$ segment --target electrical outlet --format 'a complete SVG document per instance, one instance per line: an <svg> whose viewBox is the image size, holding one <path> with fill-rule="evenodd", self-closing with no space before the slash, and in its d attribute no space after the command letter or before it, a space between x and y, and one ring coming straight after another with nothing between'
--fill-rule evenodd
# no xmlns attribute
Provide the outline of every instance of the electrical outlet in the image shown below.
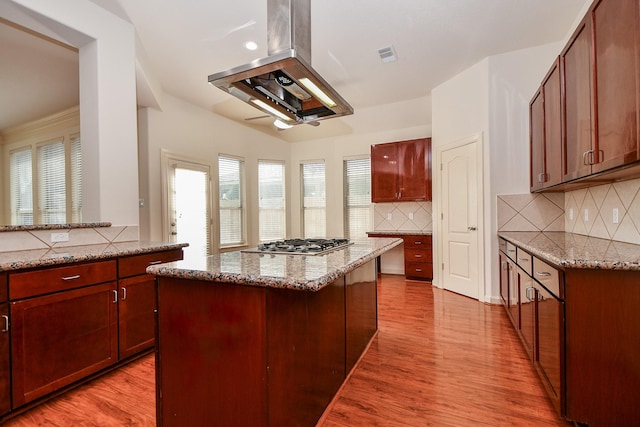
<svg viewBox="0 0 640 427"><path fill-rule="evenodd" d="M614 224L617 224L619 221L619 213L618 208L613 208L612 216L612 220Z"/></svg>
<svg viewBox="0 0 640 427"><path fill-rule="evenodd" d="M569 220L573 220L574 218L574 212L573 208L570 208L569 211Z"/></svg>
<svg viewBox="0 0 640 427"><path fill-rule="evenodd" d="M414 216L413 212L411 212L408 214L408 218L411 220L413 220Z"/></svg>
<svg viewBox="0 0 640 427"><path fill-rule="evenodd" d="M392 213L388 213L387 216L387 220L392 220Z"/></svg>
<svg viewBox="0 0 640 427"><path fill-rule="evenodd" d="M69 240L69 233L67 232L58 232L56 233L51 233L51 241L52 243L61 242L68 242Z"/></svg>
<svg viewBox="0 0 640 427"><path fill-rule="evenodd" d="M588 221L589 219L589 214L588 209L584 209L584 221Z"/></svg>

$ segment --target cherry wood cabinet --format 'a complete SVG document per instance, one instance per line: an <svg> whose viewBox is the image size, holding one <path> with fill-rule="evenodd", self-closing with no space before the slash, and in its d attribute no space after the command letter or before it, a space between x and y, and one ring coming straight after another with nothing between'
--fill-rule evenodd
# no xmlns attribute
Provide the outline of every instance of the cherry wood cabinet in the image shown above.
<svg viewBox="0 0 640 427"><path fill-rule="evenodd" d="M156 285L154 276L146 274L146 268L151 265L183 259L183 253L181 249L118 258L118 294L119 358L124 359L154 346L155 338Z"/></svg>
<svg viewBox="0 0 640 427"><path fill-rule="evenodd" d="M420 201L431 200L431 138L419 139L371 145L371 170L372 202Z"/></svg>
<svg viewBox="0 0 640 427"><path fill-rule="evenodd" d="M158 277L158 324L156 370L157 398L157 425L162 426L211 425L272 426L314 426L345 379L349 371L377 330L376 301L376 261L372 260L315 292L163 277Z"/></svg>
<svg viewBox="0 0 640 427"><path fill-rule="evenodd" d="M432 245L432 235L403 235L404 247L404 257L405 275L407 279L428 280L432 280L433 276Z"/></svg>
<svg viewBox="0 0 640 427"><path fill-rule="evenodd" d="M530 105L530 119L531 127L530 138L531 166L531 192L556 185L562 183L562 144L560 62L558 58L543 81L542 85L534 97Z"/></svg>
<svg viewBox="0 0 640 427"><path fill-rule="evenodd" d="M565 93L562 108L564 128L563 143L564 160L563 165L563 182L565 182L591 174L590 160L588 153L591 149L593 136L592 125L591 65L592 57L592 25L591 20L588 15L581 22L561 54L562 72Z"/></svg>
<svg viewBox="0 0 640 427"><path fill-rule="evenodd" d="M516 248L512 243L508 242L503 239L499 239L499 257L501 273L500 278L501 299L508 315L516 331L520 329L520 322L519 303L520 297L516 263Z"/></svg>
<svg viewBox="0 0 640 427"><path fill-rule="evenodd" d="M10 323L8 303L8 292L7 277L6 273L0 273L0 363L0 416L10 411L11 407L10 356Z"/></svg>
<svg viewBox="0 0 640 427"><path fill-rule="evenodd" d="M118 361L117 320L116 261L101 262L12 274L9 278L9 289L11 300L11 338L12 396L14 408L50 393L111 365ZM55 288L58 281L64 282L66 290L58 292ZM19 295L19 299L14 300L14 294ZM70 283L76 283L75 289Z"/></svg>

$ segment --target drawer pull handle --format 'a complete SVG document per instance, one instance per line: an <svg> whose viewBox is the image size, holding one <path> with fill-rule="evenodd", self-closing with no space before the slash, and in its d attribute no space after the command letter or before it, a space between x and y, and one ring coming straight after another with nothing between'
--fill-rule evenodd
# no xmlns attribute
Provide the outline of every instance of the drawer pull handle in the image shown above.
<svg viewBox="0 0 640 427"><path fill-rule="evenodd" d="M543 277L550 277L551 275L551 273L550 272L538 271L537 270L536 275Z"/></svg>
<svg viewBox="0 0 640 427"><path fill-rule="evenodd" d="M160 260L156 260L158 261L152 261L148 264L150 265L154 265L162 263L162 261Z"/></svg>
<svg viewBox="0 0 640 427"><path fill-rule="evenodd" d="M126 287L122 287L122 296L121 300L126 300L127 296L127 292Z"/></svg>
<svg viewBox="0 0 640 427"><path fill-rule="evenodd" d="M112 302L115 303L117 303L118 299L118 291L116 290L112 290L113 294L113 298L114 297Z"/></svg>
<svg viewBox="0 0 640 427"><path fill-rule="evenodd" d="M514 249L508 249L507 252L512 253L516 252L516 250Z"/></svg>
<svg viewBox="0 0 640 427"><path fill-rule="evenodd" d="M420 241L414 241L414 244L416 245L420 245L423 243Z"/></svg>
<svg viewBox="0 0 640 427"><path fill-rule="evenodd" d="M74 275L72 276L62 277L62 280L65 281L73 280L81 278L80 277L80 275Z"/></svg>
<svg viewBox="0 0 640 427"><path fill-rule="evenodd" d="M4 333L9 331L9 319L8 315L2 315L2 317L4 321L4 327L1 332L3 332Z"/></svg>
<svg viewBox="0 0 640 427"><path fill-rule="evenodd" d="M417 254L416 253L415 258L422 258L422 255L421 254Z"/></svg>
<svg viewBox="0 0 640 427"><path fill-rule="evenodd" d="M530 261L530 258L525 257L521 257L517 259L520 261L528 261L526 262Z"/></svg>
<svg viewBox="0 0 640 427"><path fill-rule="evenodd" d="M415 271L418 272L422 272L422 269L420 268L416 268Z"/></svg>

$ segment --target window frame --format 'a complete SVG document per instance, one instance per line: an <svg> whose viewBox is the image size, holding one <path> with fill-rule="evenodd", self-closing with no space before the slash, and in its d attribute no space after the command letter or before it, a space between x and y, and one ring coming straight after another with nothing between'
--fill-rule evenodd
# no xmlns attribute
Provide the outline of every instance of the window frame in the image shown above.
<svg viewBox="0 0 640 427"><path fill-rule="evenodd" d="M218 182L216 194L217 194L218 228L218 246L221 251L228 249L247 246L247 226L246 187L246 174L245 159L241 157L220 153L219 152L217 162L217 172ZM222 225L221 221L223 209L221 205L220 182L220 160L223 159L237 161L239 165L239 181L238 185L240 208L240 240L235 242L222 243ZM231 210L226 208L223 210Z"/></svg>
<svg viewBox="0 0 640 427"><path fill-rule="evenodd" d="M324 159L320 160L311 160L300 162L300 183L301 201L300 205L301 211L301 233L303 238L326 238L327 232L327 208L326 185L326 163ZM323 183L324 203L321 208L315 207L305 207L305 178L304 170L305 166L311 164L322 164L323 168ZM310 230L307 229L307 225L305 220L307 209L310 211L315 210L322 210L324 218L324 225L323 223L324 232L317 235L310 234Z"/></svg>
<svg viewBox="0 0 640 427"><path fill-rule="evenodd" d="M287 188L286 181L286 163L281 160L275 160L259 159L258 162L257 176L258 182L257 188L258 196L258 241L261 243L269 241L280 240L285 239L287 234L286 230L287 220L286 216L287 208L287 201L286 192ZM270 165L279 165L282 169L282 179L281 183L282 187L282 204L281 213L282 217L281 230L279 237L269 238L262 238L263 230L263 225L261 221L263 208L261 205L261 186L262 178L260 174L260 168L261 164ZM274 210L275 208L270 209Z"/></svg>
<svg viewBox="0 0 640 427"><path fill-rule="evenodd" d="M344 237L350 240L356 240L367 237L366 232L373 229L373 204L371 200L371 159L370 155L363 155L361 156L357 156L345 157L343 160L343 229ZM368 160L369 172L367 175L369 179L369 186L368 193L369 197L367 205L349 205L348 166L348 162L356 161L360 161L362 160ZM360 236L351 236L351 229L349 219L350 207L365 208L368 210L369 224L366 225L365 235Z"/></svg>

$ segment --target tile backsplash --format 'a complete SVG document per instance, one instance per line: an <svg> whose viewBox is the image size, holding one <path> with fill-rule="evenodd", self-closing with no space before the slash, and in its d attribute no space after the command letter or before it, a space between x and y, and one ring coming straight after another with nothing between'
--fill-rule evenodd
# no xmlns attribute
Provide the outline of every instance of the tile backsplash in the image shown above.
<svg viewBox="0 0 640 427"><path fill-rule="evenodd" d="M113 226L109 227L74 228L66 229L40 230L12 231L0 232L0 252L7 252L24 250L45 249L45 250L72 246L117 243L138 240L139 230L138 226ZM52 243L51 241L51 233L68 233L69 241Z"/></svg>
<svg viewBox="0 0 640 427"><path fill-rule="evenodd" d="M589 236L631 243L640 244L640 179L635 179L561 193L544 193L513 195L498 195L497 202L498 231L564 231Z"/></svg>
<svg viewBox="0 0 640 427"><path fill-rule="evenodd" d="M433 228L432 217L432 202L407 202L385 203L374 203L374 231L410 231L431 232Z"/></svg>

